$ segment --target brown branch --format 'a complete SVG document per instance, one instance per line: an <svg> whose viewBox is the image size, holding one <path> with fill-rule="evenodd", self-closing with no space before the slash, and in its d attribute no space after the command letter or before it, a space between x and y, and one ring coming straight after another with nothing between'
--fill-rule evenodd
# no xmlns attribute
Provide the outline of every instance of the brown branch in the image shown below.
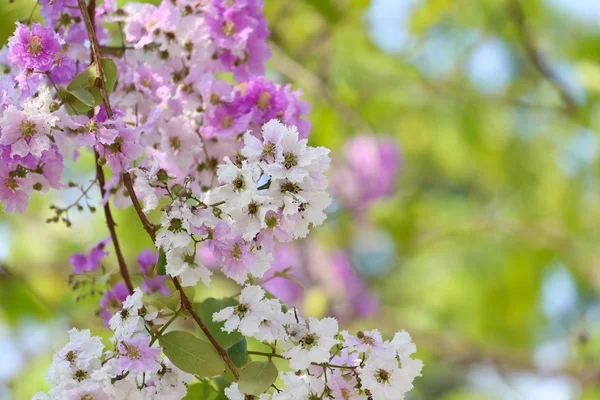
<svg viewBox="0 0 600 400"><path fill-rule="evenodd" d="M115 229L115 225L108 199L106 201L103 205L106 223L114 246L119 266L121 276L122 276L130 294L133 294L133 287L126 263L123 256ZM106 192L105 187L105 175L102 166L98 163L99 159L99 154L95 150L96 172L96 176L100 189L102 200L104 200Z"/></svg>
<svg viewBox="0 0 600 400"><path fill-rule="evenodd" d="M557 75L553 70L537 46L530 31L527 26L525 14L519 0L511 1L509 10L515 22L528 57L538 72L549 81L549 82L559 93L565 104L565 111L570 114L575 114L577 107L576 102L567 86Z"/></svg>
<svg viewBox="0 0 600 400"><path fill-rule="evenodd" d="M180 293L182 306L192 315L192 317L201 329L231 371L237 381L240 378L236 368L230 359L226 351L216 340L194 309L192 303L186 295L177 278L175 277L171 277L175 287Z"/></svg>
<svg viewBox="0 0 600 400"><path fill-rule="evenodd" d="M78 0L78 4L86 26L91 45L92 56L95 61L97 72L96 84L100 91L103 102L109 118L113 119L113 113L105 87L104 74L101 63L101 51L96 34L93 21L90 16L94 14L95 0L90 0L90 4L87 9L84 0ZM235 378L239 380L239 375L234 365L228 356L226 351L216 340L210 332L200 317L195 311L191 302L183 290L177 278L170 276L176 288L180 293L182 304L191 315L231 371ZM142 210L138 199L132 185L131 178L127 172L122 174L124 183L135 208L146 230L154 243L155 241L155 233L153 225L148 221ZM98 163L97 168L102 169ZM111 233L115 230L113 226Z"/></svg>
<svg viewBox="0 0 600 400"><path fill-rule="evenodd" d="M94 22L90 15L95 16L95 0L91 0L87 9L84 0L78 0L79 7L87 28L92 46L92 59L96 61L96 65L100 67L97 72L100 79L97 79L96 83L100 89L104 101L106 94L104 87L104 77L97 51L98 43L95 33ZM133 285L129 273L118 239L115 228L116 227L108 199L103 205L106 222L115 250L119 266L120 273L131 295L133 292ZM96 176L100 189L102 200L104 200L106 194L105 185L105 176L103 168L99 163L99 155L97 151L94 151L96 168ZM110 110L109 116L112 117L112 110L109 105L107 108L107 114ZM105 103L108 104L108 97ZM101 84L97 83L101 80Z"/></svg>

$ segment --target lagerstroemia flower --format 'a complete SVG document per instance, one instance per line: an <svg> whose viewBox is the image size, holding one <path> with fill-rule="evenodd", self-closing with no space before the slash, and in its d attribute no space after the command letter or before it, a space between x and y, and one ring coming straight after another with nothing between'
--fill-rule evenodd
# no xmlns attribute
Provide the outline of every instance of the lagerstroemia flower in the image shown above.
<svg viewBox="0 0 600 400"><path fill-rule="evenodd" d="M121 371L129 371L133 373L154 372L158 371L161 367L158 359L162 349L150 347L150 337L144 333L140 333L129 339L125 339L117 343L119 354L117 362L117 368Z"/></svg>
<svg viewBox="0 0 600 400"><path fill-rule="evenodd" d="M136 288L133 294L129 295L123 303L122 309L118 312L110 319L109 324L110 327L115 333L116 338L121 339L129 338L136 332L143 330L144 320L139 314L139 313L143 306L143 300L142 302L143 292L138 288Z"/></svg>
<svg viewBox="0 0 600 400"><path fill-rule="evenodd" d="M37 23L32 23L31 28L26 25L19 23L14 36L9 39L9 60L21 69L27 69L39 72L47 72L51 67L56 55L60 52L63 41L53 29L49 27L45 27Z"/></svg>
<svg viewBox="0 0 600 400"><path fill-rule="evenodd" d="M88 254L73 254L70 258L70 262L73 266L73 272L76 274L80 274L97 270L100 264L100 261L109 254L106 250L106 247L111 240L111 238L107 237L96 244Z"/></svg>
<svg viewBox="0 0 600 400"><path fill-rule="evenodd" d="M323 363L329 360L331 348L340 341L334 337L338 334L338 322L333 318L325 318L321 320L311 317L305 322L306 330L293 339L294 346L281 354L290 359L290 367L294 370L301 370L309 367L311 363Z"/></svg>
<svg viewBox="0 0 600 400"><path fill-rule="evenodd" d="M99 314L103 319L105 328L109 328L109 322L114 313L120 310L123 302L127 297L129 293L127 286L121 282L117 282L111 290L106 290L102 298L99 303L100 309Z"/></svg>
<svg viewBox="0 0 600 400"><path fill-rule="evenodd" d="M384 341L375 329L354 335L339 331L335 318L305 319L270 296L257 284L272 265L277 247L282 243L305 237L311 228L324 222L331 199L325 173L330 164L329 149L308 146L308 104L301 99L302 92L261 77L269 53L262 0L163 0L158 5L129 3L121 9L114 0L104 0L92 16L96 26L95 34L101 47L115 40L103 26L109 23L122 30L123 54L107 55L117 68L117 84L107 92L109 105L91 87L67 93L56 84L68 88L76 73L90 67L89 37L77 0L39 0L45 24L18 25L8 47L0 51L0 63L5 73L0 79L0 199L6 212L23 212L32 194L62 188L63 164L88 151L96 156L98 173L109 168L112 173L103 188L102 204L126 208L134 205L160 252L164 252L168 277L155 274L158 254L147 249L137 257L141 273L130 278L141 285L131 294L124 283L116 283L100 300L100 314L112 333L110 350L88 331L70 330L71 342L58 351L48 372L49 393L35 395L37 399L116 400L181 400L194 377L178 369L157 347L167 324L175 324L179 314L169 321L172 311L151 309L144 306L143 291L153 298L170 293L165 280L175 278L184 286L209 285L213 273L222 273L244 287L237 306L218 311L212 316L229 332L238 331L276 349L280 345L294 372L281 374L286 387L274 394L251 395L261 400L308 400L327 397L337 400L389 398L394 391L402 395L420 372L420 362L411 358L416 348L406 333L400 332L390 341ZM106 253L107 238L87 253L71 256L75 273L95 272ZM224 393L232 400L249 398L234 382ZM69 206L54 208L56 219L68 221ZM203 250L212 256L209 270L200 260ZM115 76L111 61L106 63L107 83ZM73 106L74 97L90 108L80 112ZM362 181L377 175L378 166L371 166ZM235 84L224 80L221 73L233 73ZM156 226L154 210L162 216ZM91 200L85 192L81 201Z"/></svg>

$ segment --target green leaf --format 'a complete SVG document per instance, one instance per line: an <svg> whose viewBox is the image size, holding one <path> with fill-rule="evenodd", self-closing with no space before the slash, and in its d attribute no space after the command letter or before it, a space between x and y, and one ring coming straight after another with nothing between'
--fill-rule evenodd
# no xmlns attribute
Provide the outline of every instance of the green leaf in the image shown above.
<svg viewBox="0 0 600 400"><path fill-rule="evenodd" d="M102 104L102 100L99 88L96 85L96 80L98 76L96 69L96 64L92 63L88 68L77 75L67 86L67 91L71 93L78 90L83 90L89 93L93 98L93 107ZM105 82L105 88L108 96L112 92L116 84L118 73L117 65L110 58L103 58L101 61Z"/></svg>
<svg viewBox="0 0 600 400"><path fill-rule="evenodd" d="M210 332L219 344L226 349L236 344L242 339L242 335L238 332L227 333L222 330L225 322L213 322L213 314L229 306L235 306L239 303L235 299L229 298L220 299L208 298L197 307L198 313Z"/></svg>
<svg viewBox="0 0 600 400"><path fill-rule="evenodd" d="M269 388L276 380L279 372L273 362L270 359L269 361L259 362L250 362L245 368L240 371L239 384L239 389L241 393L257 396L269 389Z"/></svg>
<svg viewBox="0 0 600 400"><path fill-rule="evenodd" d="M83 89L75 89L68 92L70 94L78 100L85 105L89 107L93 107L94 105L94 98L91 93Z"/></svg>
<svg viewBox="0 0 600 400"><path fill-rule="evenodd" d="M160 248L159 255L156 265L156 274L162 276L166 275L166 262L167 264L166 257L166 253L161 249Z"/></svg>
<svg viewBox="0 0 600 400"><path fill-rule="evenodd" d="M247 343L246 338L242 338L239 342L232 346L227 349L227 353L229 357L233 363L237 368L242 368L249 362L248 358Z"/></svg>
<svg viewBox="0 0 600 400"><path fill-rule="evenodd" d="M172 331L163 335L159 340L164 353L174 365L186 372L202 377L207 377L219 375L225 372L226 368L225 363L211 344L187 332L179 331Z"/></svg>
<svg viewBox="0 0 600 400"><path fill-rule="evenodd" d="M67 89L69 91L77 90L78 89L82 89L87 90L91 88L96 77L97 77L95 63L92 63L87 69L81 72L68 84ZM92 83L90 83L90 76L92 79Z"/></svg>

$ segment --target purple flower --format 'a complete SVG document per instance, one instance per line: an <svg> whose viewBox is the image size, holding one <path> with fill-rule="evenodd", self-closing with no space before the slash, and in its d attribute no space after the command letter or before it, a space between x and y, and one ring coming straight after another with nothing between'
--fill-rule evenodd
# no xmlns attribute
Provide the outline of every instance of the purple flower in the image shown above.
<svg viewBox="0 0 600 400"><path fill-rule="evenodd" d="M73 270L75 274L81 274L85 272L89 272L97 270L100 262L103 258L109 254L108 252L104 250L106 246L111 239L108 237L99 242L94 246L89 254L74 254L70 257L69 261L73 266Z"/></svg>
<svg viewBox="0 0 600 400"><path fill-rule="evenodd" d="M308 116L310 105L306 102L299 99L302 94L301 90L292 91L290 84L283 87L261 76L250 79L246 84L242 85L235 102L243 112L252 112L253 116L253 122L258 125L262 125L273 119L279 120L286 125L292 125L297 127L300 133L301 138L307 138L311 126L310 121L302 118Z"/></svg>
<svg viewBox="0 0 600 400"><path fill-rule="evenodd" d="M126 299L129 294L129 290L125 284L121 282L117 282L112 289L105 291L103 296L99 303L100 309L98 314L103 318L105 328L109 328L109 321L115 312L121 309L123 301Z"/></svg>
<svg viewBox="0 0 600 400"><path fill-rule="evenodd" d="M118 343L119 357L117 361L117 367L118 371L129 371L132 373L155 372L159 370L161 366L158 358L161 352L161 348L154 348L150 347L150 337L145 334L138 334L131 339L125 340Z"/></svg>
<svg viewBox="0 0 600 400"><path fill-rule="evenodd" d="M251 76L264 74L264 63L271 56L266 40L269 34L266 21L262 12L263 4L262 0L238 0L234 2L227 0L210 0L205 8L205 20L211 37L217 48L215 55L224 69L233 72L235 79L240 82L245 81Z"/></svg>
<svg viewBox="0 0 600 400"><path fill-rule="evenodd" d="M43 26L37 23L32 24L31 29L26 25L17 23L17 28L13 36L9 40L9 60L22 69L30 69L39 72L47 72L52 66L56 55L61 52L62 39L52 28Z"/></svg>
<svg viewBox="0 0 600 400"><path fill-rule="evenodd" d="M166 276L154 275L154 268L158 259L158 254L151 252L148 248L141 252L137 257L143 277L143 280L141 286L145 292L151 294L157 292L163 295L167 295L171 293L171 290L164 285L164 281L168 278Z"/></svg>
<svg viewBox="0 0 600 400"><path fill-rule="evenodd" d="M342 250L339 250L331 256L331 265L333 273L339 281L341 281L345 290L343 291L347 294L346 299L351 305L350 309L354 316L363 317L367 317L376 313L379 309L379 302L376 296L369 291L365 282L354 268L347 253ZM348 307L334 307L341 304L334 302L333 306L336 313L340 318L347 316L348 311Z"/></svg>
<svg viewBox="0 0 600 400"><path fill-rule="evenodd" d="M345 207L357 210L364 209L377 200L393 194L396 188L396 180L401 163L401 155L398 146L392 138L378 138L366 136L360 136L351 139L346 144L344 150L344 158L336 170L336 175L331 181L337 194Z"/></svg>
<svg viewBox="0 0 600 400"><path fill-rule="evenodd" d="M0 199L4 208L4 212L9 213L15 212L22 213L26 210L31 194L33 191L30 185L27 185L25 179L18 177L18 175L14 174L12 169L9 169L8 159L10 158L10 152L4 151L0 151Z"/></svg>

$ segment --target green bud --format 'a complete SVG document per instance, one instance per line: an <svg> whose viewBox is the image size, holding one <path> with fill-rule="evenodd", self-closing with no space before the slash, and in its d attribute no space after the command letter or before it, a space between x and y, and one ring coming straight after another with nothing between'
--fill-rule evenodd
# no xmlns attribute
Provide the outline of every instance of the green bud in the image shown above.
<svg viewBox="0 0 600 400"><path fill-rule="evenodd" d="M101 166L103 166L107 164L107 161L105 157L104 156L100 156L98 160L98 164Z"/></svg>
<svg viewBox="0 0 600 400"><path fill-rule="evenodd" d="M162 182L166 182L167 181L169 177L167 171L161 168L161 169L158 170L157 175L158 180Z"/></svg>

